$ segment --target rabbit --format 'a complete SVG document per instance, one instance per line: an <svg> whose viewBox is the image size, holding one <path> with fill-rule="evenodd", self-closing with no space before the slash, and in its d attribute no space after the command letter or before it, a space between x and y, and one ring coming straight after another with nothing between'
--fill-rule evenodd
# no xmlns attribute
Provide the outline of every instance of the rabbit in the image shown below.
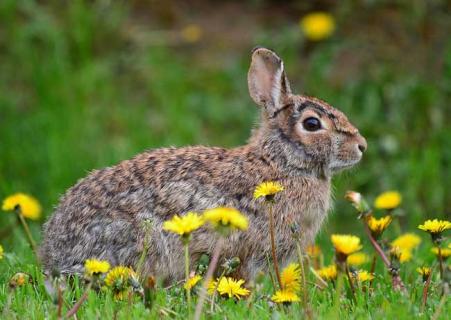
<svg viewBox="0 0 451 320"><path fill-rule="evenodd" d="M312 244L331 206L331 177L336 173L353 166L359 162L367 146L365 139L343 113L317 98L292 94L282 61L276 53L266 48L258 47L252 51L250 68L248 74L248 85L250 96L261 109L260 122L245 145L230 149L217 147L191 146L180 148L171 147L146 151L117 165L94 171L79 181L62 196L58 207L44 226L40 257L46 273L56 270L65 275L83 274L85 260L91 258L107 260L112 266L124 265L136 268L144 249L146 236L144 221L150 221L148 248L142 268L143 273L171 281L184 279L184 252L179 236L162 230L163 222L174 216L219 207L231 207L237 209L249 219L249 230L230 234L221 251L220 261L237 256L241 262L238 270L239 276L251 281L257 272L268 270L266 256L271 256L268 222L268 207L262 199L253 199L253 192L256 186L265 181L278 181L285 189L274 197L273 211L275 220L276 254L280 265L287 264L295 252L292 229L293 224L298 226L302 247ZM216 236L208 227L194 231L189 246L192 271L202 253L211 254L214 248Z"/></svg>

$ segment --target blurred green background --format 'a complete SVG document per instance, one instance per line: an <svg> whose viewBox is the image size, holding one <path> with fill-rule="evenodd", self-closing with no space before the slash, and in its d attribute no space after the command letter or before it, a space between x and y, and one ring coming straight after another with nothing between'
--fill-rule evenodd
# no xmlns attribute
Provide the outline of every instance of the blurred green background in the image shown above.
<svg viewBox="0 0 451 320"><path fill-rule="evenodd" d="M368 140L369 148L360 166L334 178L335 206L322 237L330 231L351 232L356 219L354 211L342 198L347 189L359 190L371 200L380 192L391 189L401 191L403 198L401 228L411 228L427 217L450 217L451 211L451 6L448 1L266 1L262 0L244 1L61 1L1 0L0 5L0 198L19 191L35 195L43 204L45 215L50 215L61 194L91 170L117 163L149 148L201 144L231 147L244 144L258 118L258 109L248 97L246 75L252 49L256 44L273 48L282 56L294 91L321 98L345 112ZM336 30L330 38L315 42L306 39L298 23L304 15L317 10L329 12L335 18ZM12 215L0 215L0 223L4 229L14 222ZM34 232L39 235L40 223L32 222ZM20 232L12 241L26 241Z"/></svg>

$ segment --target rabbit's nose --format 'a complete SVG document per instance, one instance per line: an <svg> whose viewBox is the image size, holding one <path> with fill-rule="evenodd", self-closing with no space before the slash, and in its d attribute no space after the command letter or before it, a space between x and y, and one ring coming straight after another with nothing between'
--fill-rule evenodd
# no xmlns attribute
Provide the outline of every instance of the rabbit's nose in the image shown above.
<svg viewBox="0 0 451 320"><path fill-rule="evenodd" d="M366 140L363 136L359 135L358 134L357 141L357 145L359 150L363 153L367 148L367 144Z"/></svg>

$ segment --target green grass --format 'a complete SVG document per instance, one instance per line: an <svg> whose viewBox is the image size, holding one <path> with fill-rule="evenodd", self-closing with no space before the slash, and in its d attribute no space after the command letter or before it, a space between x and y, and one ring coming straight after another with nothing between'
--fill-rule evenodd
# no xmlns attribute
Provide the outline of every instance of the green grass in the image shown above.
<svg viewBox="0 0 451 320"><path fill-rule="evenodd" d="M90 170L114 164L149 148L173 145L201 144L231 147L245 143L259 112L247 94L246 78L250 49L257 44L274 48L283 57L292 86L296 91L319 97L344 111L367 139L369 148L361 164L355 169L334 178L335 207L319 238L328 262L333 254L327 239L332 232L352 232L362 236L355 213L342 198L347 189L359 190L371 199L386 189L398 189L404 197L399 219L401 231L412 230L426 218L450 216L451 200L451 107L451 43L447 32L450 28L450 14L445 2L436 1L432 4L404 1L390 5L377 1L369 1L357 6L353 1L341 1L339 7L331 8L337 20L337 32L331 39L315 44L305 42L297 24L298 17L311 7L289 7L290 15L275 10L274 16L268 17L264 13L277 5L270 2L251 2L237 10L237 19L247 19L248 11L261 12L261 23L252 26L253 33L245 44L233 44L227 48L230 37L208 33L208 24L204 25L205 37L198 43L161 44L166 37L155 31L166 28L164 9L156 12L150 4L140 8L152 15L140 29L132 28L138 17L136 6L119 1L59 1L5 0L0 2L0 199L19 190L32 194L42 202L46 216L50 215L61 194ZM21 230L11 214L0 215L0 230L12 230L0 241L7 255L0 262L0 310L3 318L39 318L55 317L55 307L43 289L42 277ZM388 277L380 267L374 296L360 299L354 308L345 300L337 314L332 307L331 290L321 291L309 287L313 310L317 316L343 318L387 318L430 317L437 307L439 295L438 288L432 293L425 314L419 315L420 283L414 270L417 265L433 262L426 236L413 262L402 268L402 276L409 285L410 297L391 293ZM79 318L111 317L116 309L120 318L161 315L160 308L168 308L183 318L185 310L180 288L166 291L159 289L154 308L150 311L137 301L129 313L127 303L112 302L111 296L91 294L80 312ZM211 318L239 319L250 315L254 318L291 318L299 312L299 305L279 310L260 297L272 292L267 285L248 310L246 300L237 304L230 301L221 303L221 310ZM37 284L10 290L7 284L10 277L19 271L31 273ZM79 287L75 292L65 291L65 299L70 303L82 293ZM42 221L31 223L34 235L39 240ZM174 23L176 31L194 13L187 10L185 19ZM394 238L399 230L393 229L386 237ZM229 26L222 26L225 35Z"/></svg>

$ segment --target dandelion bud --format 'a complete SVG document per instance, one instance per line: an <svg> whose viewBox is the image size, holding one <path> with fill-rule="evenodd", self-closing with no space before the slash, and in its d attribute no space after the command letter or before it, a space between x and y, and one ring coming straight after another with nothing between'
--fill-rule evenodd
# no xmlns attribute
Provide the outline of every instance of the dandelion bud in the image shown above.
<svg viewBox="0 0 451 320"><path fill-rule="evenodd" d="M347 191L345 195L345 199L349 201L356 209L359 213L365 213L369 211L369 206L361 194L357 192L353 191Z"/></svg>

